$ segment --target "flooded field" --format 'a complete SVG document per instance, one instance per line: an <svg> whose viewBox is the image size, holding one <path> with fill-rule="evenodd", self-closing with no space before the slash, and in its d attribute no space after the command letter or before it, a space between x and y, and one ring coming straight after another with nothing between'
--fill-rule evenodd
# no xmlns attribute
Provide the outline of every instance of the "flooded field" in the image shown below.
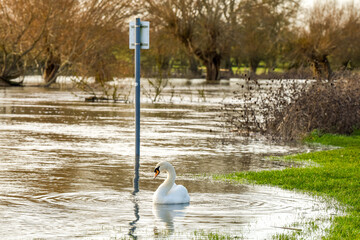
<svg viewBox="0 0 360 240"><path fill-rule="evenodd" d="M312 197L275 188L245 185L237 185L213 181L203 176L207 174L279 168L284 168L284 163L266 160L266 156L281 155L311 150L309 146L294 146L278 145L254 139L222 144L221 125L217 109L219 103L230 96L234 86L228 85L198 85L194 86L178 85L176 96L171 96L174 101L154 104L144 98L141 111L141 154L139 174L139 191L134 193L134 104L112 103L89 103L67 91L41 88L22 88L0 89L0 236L4 239L61 239L84 238L88 239L137 238L141 239L162 238L185 239L194 237L194 233L199 231L221 233L245 239L265 239L276 233L292 231L284 228L295 222L326 218L337 212L333 209ZM152 206L152 195L164 178L164 174L153 181L153 169L159 161L170 161L177 171L177 183L187 186L191 199L190 205Z"/></svg>

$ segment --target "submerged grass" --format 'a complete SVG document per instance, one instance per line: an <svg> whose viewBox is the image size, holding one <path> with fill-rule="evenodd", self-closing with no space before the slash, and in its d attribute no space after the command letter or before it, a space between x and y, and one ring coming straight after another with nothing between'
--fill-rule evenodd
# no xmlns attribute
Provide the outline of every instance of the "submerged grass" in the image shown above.
<svg viewBox="0 0 360 240"><path fill-rule="evenodd" d="M202 230L199 230L194 232L194 237L191 239L196 240L204 240L202 239L211 240L231 240L235 238L229 235L225 235L220 233L208 232L206 232Z"/></svg>
<svg viewBox="0 0 360 240"><path fill-rule="evenodd" d="M346 215L334 217L331 229L330 229L325 239L360 239L360 131L356 131L350 136L326 134L322 135L315 132L309 136L306 140L308 142L318 143L342 147L338 149L287 156L286 159L296 161L311 161L317 163L304 168L291 168L282 170L278 170L254 172L238 172L226 175L213 176L217 179L234 180L240 182L248 181L258 184L272 185L291 190L299 190L307 192L327 198L333 198L346 207ZM283 235L276 238L287 239L292 237Z"/></svg>

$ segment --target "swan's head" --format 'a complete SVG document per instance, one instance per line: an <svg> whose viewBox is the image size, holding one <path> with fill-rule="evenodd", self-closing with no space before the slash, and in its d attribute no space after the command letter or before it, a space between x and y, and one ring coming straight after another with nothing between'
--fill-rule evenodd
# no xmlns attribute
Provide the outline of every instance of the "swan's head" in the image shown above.
<svg viewBox="0 0 360 240"><path fill-rule="evenodd" d="M168 172L170 170L174 170L173 166L168 162L164 162L166 161L162 162L161 162L156 165L154 172L155 173L154 180L160 173L161 172Z"/></svg>

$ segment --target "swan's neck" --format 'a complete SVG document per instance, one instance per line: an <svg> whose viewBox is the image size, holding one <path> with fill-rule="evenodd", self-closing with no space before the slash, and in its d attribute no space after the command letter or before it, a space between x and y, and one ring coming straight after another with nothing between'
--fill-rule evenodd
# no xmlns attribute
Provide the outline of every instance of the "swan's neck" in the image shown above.
<svg viewBox="0 0 360 240"><path fill-rule="evenodd" d="M175 170L172 166L168 169L167 170L167 179L161 184L161 188L164 193L168 193L173 186L174 185L176 176Z"/></svg>

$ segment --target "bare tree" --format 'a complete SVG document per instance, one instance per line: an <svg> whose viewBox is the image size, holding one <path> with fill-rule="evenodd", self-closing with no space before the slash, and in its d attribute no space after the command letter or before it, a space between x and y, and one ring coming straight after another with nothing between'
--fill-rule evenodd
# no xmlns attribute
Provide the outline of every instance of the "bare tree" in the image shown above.
<svg viewBox="0 0 360 240"><path fill-rule="evenodd" d="M144 72L147 76L166 77L170 76L172 65L172 61L177 57L175 57L179 50L179 42L161 26L153 24L150 30L150 35L151 49L144 51L142 63Z"/></svg>
<svg viewBox="0 0 360 240"><path fill-rule="evenodd" d="M13 80L24 74L29 64L39 53L36 48L43 36L49 19L52 15L52 11L42 11L43 1L36 2L28 0L10 1L4 0L0 0L0 81L8 85L18 86L23 83Z"/></svg>
<svg viewBox="0 0 360 240"><path fill-rule="evenodd" d="M37 1L25 0L14 1L0 0L0 80L10 85L21 85L21 82L11 81L25 74L29 67L42 69L45 86L49 86L56 81L56 78L66 70L85 75L90 74L95 75L99 78L105 79L109 72L114 61L114 56L111 56L123 37L125 29L125 20L132 14L129 2L124 0L91 0L87 1L69 0L41 0Z"/></svg>
<svg viewBox="0 0 360 240"><path fill-rule="evenodd" d="M234 16L237 9L235 0L168 0L164 1L156 0L145 0L145 6L148 13L156 20L156 24L163 24L166 29L174 35L189 52L197 57L206 68L206 78L208 81L220 79L220 65L224 55L229 54L230 48L230 42L233 41L232 33Z"/></svg>
<svg viewBox="0 0 360 240"><path fill-rule="evenodd" d="M296 30L297 34L295 46L295 56L305 57L309 63L314 75L317 79L331 79L332 73L332 69L329 61L329 57L336 49L340 45L343 33L344 13L344 9L338 6L335 1L328 1L324 3L319 2L307 13L304 24L303 26Z"/></svg>
<svg viewBox="0 0 360 240"><path fill-rule="evenodd" d="M45 49L42 62L43 76L48 87L56 81L57 76L61 74L66 70L71 71L84 76L95 76L97 81L106 81L112 79L116 71L117 58L114 54L118 45L124 42L123 37L125 29L125 21L132 13L129 2L124 0L93 0L80 2L76 0L61 0L56 2L56 14L46 30L42 47ZM54 8L53 3L49 7Z"/></svg>
<svg viewBox="0 0 360 240"><path fill-rule="evenodd" d="M41 44L37 47L42 51L42 54L38 60L43 77L47 85L49 85L56 81L57 77L68 63L64 58L64 55L68 56L75 53L74 49L69 50L69 48L74 47L73 41L76 43L78 31L74 31L77 22L76 17L80 11L80 7L78 1L74 0L48 0L46 6L43 7L46 9L51 9L54 13L48 23L43 36Z"/></svg>
<svg viewBox="0 0 360 240"><path fill-rule="evenodd" d="M340 36L340 39L336 48L334 51L333 55L335 63L339 64L342 69L351 69L357 66L360 66L360 46L359 42L360 36L360 7L355 5L354 2L344 5L344 18L342 28L342 32Z"/></svg>
<svg viewBox="0 0 360 240"><path fill-rule="evenodd" d="M234 55L249 65L253 74L255 74L261 60L262 61L267 61L271 66L278 56L280 47L284 42L284 34L289 28L290 24L294 19L298 10L299 4L299 0L243 0L240 4L240 11L238 12L237 19L238 24L237 37L238 40L234 46Z"/></svg>

